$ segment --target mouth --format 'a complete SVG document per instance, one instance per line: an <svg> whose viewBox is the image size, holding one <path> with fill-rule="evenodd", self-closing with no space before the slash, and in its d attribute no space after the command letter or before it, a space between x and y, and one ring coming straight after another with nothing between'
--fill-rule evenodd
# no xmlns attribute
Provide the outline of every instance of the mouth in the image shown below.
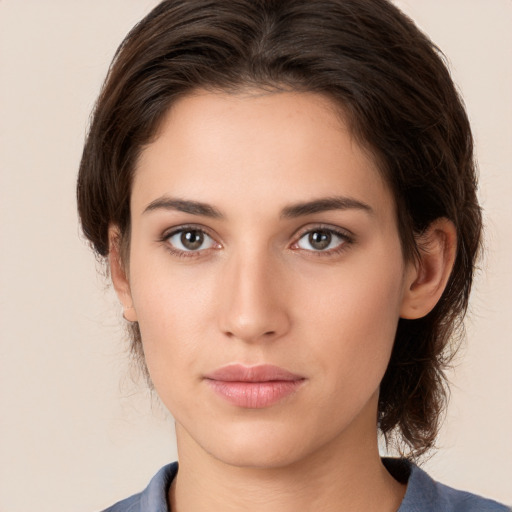
<svg viewBox="0 0 512 512"><path fill-rule="evenodd" d="M206 382L214 392L231 404L243 408L258 409L268 407L277 403L296 392L306 380L304 377L292 373L282 368L271 365L262 365L250 367L238 364L233 364L218 369L204 377Z"/></svg>

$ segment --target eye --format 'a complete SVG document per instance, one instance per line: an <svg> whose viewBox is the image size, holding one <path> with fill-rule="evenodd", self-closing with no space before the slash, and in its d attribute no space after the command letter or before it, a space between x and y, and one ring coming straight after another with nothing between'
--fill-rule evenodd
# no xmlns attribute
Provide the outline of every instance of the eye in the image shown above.
<svg viewBox="0 0 512 512"><path fill-rule="evenodd" d="M215 241L207 234L203 231L198 229L192 229L181 229L172 233L166 237L166 241L175 249L178 251L187 252L194 252L211 248L216 245Z"/></svg>
<svg viewBox="0 0 512 512"><path fill-rule="evenodd" d="M340 249L345 244L351 242L348 236L329 229L315 229L307 232L299 238L296 244L296 247L304 250L319 252L327 252L331 250Z"/></svg>

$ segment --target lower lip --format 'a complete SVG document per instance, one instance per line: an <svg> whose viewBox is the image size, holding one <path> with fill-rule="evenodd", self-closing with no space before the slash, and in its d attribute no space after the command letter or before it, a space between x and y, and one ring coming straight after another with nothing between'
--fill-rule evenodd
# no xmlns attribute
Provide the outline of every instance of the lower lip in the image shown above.
<svg viewBox="0 0 512 512"><path fill-rule="evenodd" d="M232 404L239 407L257 409L268 407L277 403L296 392L298 388L302 385L303 380L291 380L255 382L225 381L207 379L207 382L212 389L223 398Z"/></svg>

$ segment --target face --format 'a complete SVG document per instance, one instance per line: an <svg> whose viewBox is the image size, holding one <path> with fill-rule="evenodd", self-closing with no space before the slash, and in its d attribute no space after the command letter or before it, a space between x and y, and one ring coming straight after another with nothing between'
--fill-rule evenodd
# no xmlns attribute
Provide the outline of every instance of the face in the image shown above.
<svg viewBox="0 0 512 512"><path fill-rule="evenodd" d="M354 141L332 102L318 95L301 93L260 93L252 91L236 94L199 92L174 103L154 141L144 149L137 167L131 200L132 228L125 296L133 305L128 318L139 322L147 365L157 392L176 420L178 442L221 461L238 466L276 467L298 462L323 451L362 445L375 439L378 389L389 359L407 285L408 267L403 260L392 196L368 154Z"/></svg>

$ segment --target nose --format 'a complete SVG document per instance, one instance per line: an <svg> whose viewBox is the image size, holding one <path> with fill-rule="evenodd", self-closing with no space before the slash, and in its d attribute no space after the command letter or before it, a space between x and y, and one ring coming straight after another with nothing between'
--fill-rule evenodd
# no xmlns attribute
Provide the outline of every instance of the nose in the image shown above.
<svg viewBox="0 0 512 512"><path fill-rule="evenodd" d="M286 298L285 269L280 268L279 262L274 261L267 255L253 253L249 255L240 254L225 261L226 269L221 277L220 288L220 297L219 326L222 332L228 337L248 342L276 339L287 333L290 327L290 317Z"/></svg>

